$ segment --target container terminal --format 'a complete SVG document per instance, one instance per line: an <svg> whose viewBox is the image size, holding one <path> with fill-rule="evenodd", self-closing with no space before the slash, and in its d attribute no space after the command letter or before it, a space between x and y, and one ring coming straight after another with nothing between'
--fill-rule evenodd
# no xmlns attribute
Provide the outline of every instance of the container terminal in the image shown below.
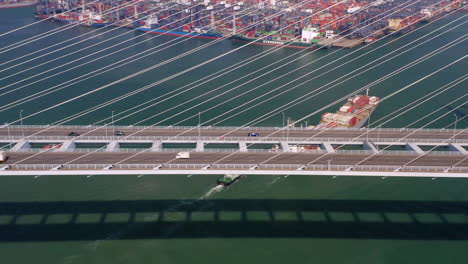
<svg viewBox="0 0 468 264"><path fill-rule="evenodd" d="M213 39L229 36L232 41L253 42L258 45L281 46L294 48L341 47L352 47L374 41L386 34L403 34L417 27L417 23L422 23L439 18L443 14L457 10L468 11L465 0L451 0L439 2L438 0L422 0L409 6L410 0L351 0L347 1L331 0L311 0L299 5L299 0L280 1L274 0L248 0L244 1L230 0L181 0L177 1L163 0L105 0L97 2L89 0L42 0L36 3L35 16L39 19L49 19L62 23L78 23L84 26L102 27L110 25L135 28L141 31L157 34ZM402 4L406 8L397 8Z"/></svg>

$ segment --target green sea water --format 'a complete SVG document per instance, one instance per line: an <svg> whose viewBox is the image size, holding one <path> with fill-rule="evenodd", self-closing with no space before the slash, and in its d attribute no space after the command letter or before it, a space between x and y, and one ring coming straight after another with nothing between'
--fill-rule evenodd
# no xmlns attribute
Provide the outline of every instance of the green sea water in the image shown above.
<svg viewBox="0 0 468 264"><path fill-rule="evenodd" d="M287 263L464 263L468 261L468 196L466 179L426 179L349 177L275 176L246 176L229 188L215 188L216 176L174 176L8 177L0 178L0 263ZM334 50L302 51L306 56L277 71L272 63L300 51L282 49L254 63L125 119L116 124L129 125L150 117L142 124L189 125L198 124L198 112L219 106L203 113L202 120L209 124L237 126L245 123L330 82L464 15L457 13L409 34L383 47L387 40L362 50ZM131 64L26 103L2 112L0 123L16 121L22 108L26 124L49 124L74 113L137 89L226 52L241 47L241 43L224 41L169 64L45 112L28 118L33 113L84 93L210 42L205 40L188 40ZM0 104L5 105L158 45L163 45L174 38L163 36L155 38L125 29L120 29L33 61L39 64L123 33L127 34L98 46L15 76L10 75L36 64L27 64L0 72ZM287 115L296 120L317 110L307 121L311 124L316 123L324 111L335 111L340 104L330 107L326 105L434 50L466 34L468 27L462 26L446 32L441 36L372 70L313 97L285 111ZM109 116L113 110L117 114L132 106L158 96L165 98L169 92L211 73L270 48L258 46L247 46L207 65L107 107L71 121L66 124L91 124ZM466 86L459 85L410 112L381 126L386 127L404 127L439 108L438 112L410 126L420 127L455 108L454 112L428 126L432 128L453 128L454 114L460 119L468 112L467 107L458 107L467 100L453 101L466 94ZM387 115L424 95L465 74L467 69L465 60L415 85L382 103L372 116L373 120L388 119ZM382 98L466 54L465 42L371 88L371 93ZM75 27L64 32L4 53L0 53L0 64L93 30L92 28ZM0 33L34 22L30 8L0 10ZM128 50L42 81L40 79L98 57L82 57L136 36L129 42L137 45ZM297 81L275 91L277 87L311 72L310 79L346 61L326 65L348 54L352 59L372 49L376 51L330 72L275 98L273 96L301 82ZM42 22L34 26L0 38L1 47L64 25L51 22ZM189 104L205 103L179 115L174 115L189 107L184 105L152 118L156 114L210 91L214 92ZM217 116L256 97L260 99L238 109L253 108L226 120ZM288 76L260 88L256 87L280 75L312 61L316 62ZM280 126L282 119L281 112L257 124L265 126ZM239 79L245 75L267 65L273 65L255 76ZM272 100L261 104L260 95L270 91ZM250 80L254 80L229 93L213 97ZM467 128L468 122L464 119L457 123L458 128ZM244 96L228 102L233 96L246 92ZM252 79L266 71L271 71L262 78ZM12 90L34 81L38 82L17 90ZM239 80L218 90L213 90L235 80ZM113 51L131 44L125 44L107 51ZM65 64L79 58L84 58L70 65ZM30 77L28 81L8 86ZM47 74L39 73L58 67ZM0 70L13 65L5 64Z"/></svg>

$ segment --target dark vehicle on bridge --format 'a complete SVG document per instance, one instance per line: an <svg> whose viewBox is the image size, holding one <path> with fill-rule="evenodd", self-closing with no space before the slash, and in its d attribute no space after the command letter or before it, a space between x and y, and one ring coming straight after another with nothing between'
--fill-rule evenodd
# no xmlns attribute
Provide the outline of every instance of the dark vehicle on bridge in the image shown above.
<svg viewBox="0 0 468 264"><path fill-rule="evenodd" d="M123 136L126 134L124 132L120 131L115 131L114 134L114 136Z"/></svg>
<svg viewBox="0 0 468 264"><path fill-rule="evenodd" d="M249 138L250 137L253 137L260 136L260 134L255 132L252 132L248 133Z"/></svg>
<svg viewBox="0 0 468 264"><path fill-rule="evenodd" d="M79 134L74 132L71 132L67 135L73 137L79 136Z"/></svg>

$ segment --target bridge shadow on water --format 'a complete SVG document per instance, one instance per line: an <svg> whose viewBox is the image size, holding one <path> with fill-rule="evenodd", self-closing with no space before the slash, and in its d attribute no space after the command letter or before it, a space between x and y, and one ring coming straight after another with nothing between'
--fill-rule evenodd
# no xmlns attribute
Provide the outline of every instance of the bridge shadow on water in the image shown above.
<svg viewBox="0 0 468 264"><path fill-rule="evenodd" d="M413 239L436 240L468 240L468 202L414 201L330 200L272 200L183 200L102 201L52 202L8 202L0 203L0 241L55 241L111 239L190 238L233 238L244 237L281 238L285 237L300 238L344 238L367 239Z"/></svg>

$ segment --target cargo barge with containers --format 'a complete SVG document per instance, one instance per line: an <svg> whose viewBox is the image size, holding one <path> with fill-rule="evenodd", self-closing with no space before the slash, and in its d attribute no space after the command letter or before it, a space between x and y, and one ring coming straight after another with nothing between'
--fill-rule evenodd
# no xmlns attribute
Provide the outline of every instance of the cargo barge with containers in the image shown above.
<svg viewBox="0 0 468 264"><path fill-rule="evenodd" d="M347 102L335 113L324 113L321 118L320 123L314 128L360 128L364 126L369 119L372 113L377 107L379 102L379 98L374 96L362 95L356 95L356 96L349 98Z"/></svg>

